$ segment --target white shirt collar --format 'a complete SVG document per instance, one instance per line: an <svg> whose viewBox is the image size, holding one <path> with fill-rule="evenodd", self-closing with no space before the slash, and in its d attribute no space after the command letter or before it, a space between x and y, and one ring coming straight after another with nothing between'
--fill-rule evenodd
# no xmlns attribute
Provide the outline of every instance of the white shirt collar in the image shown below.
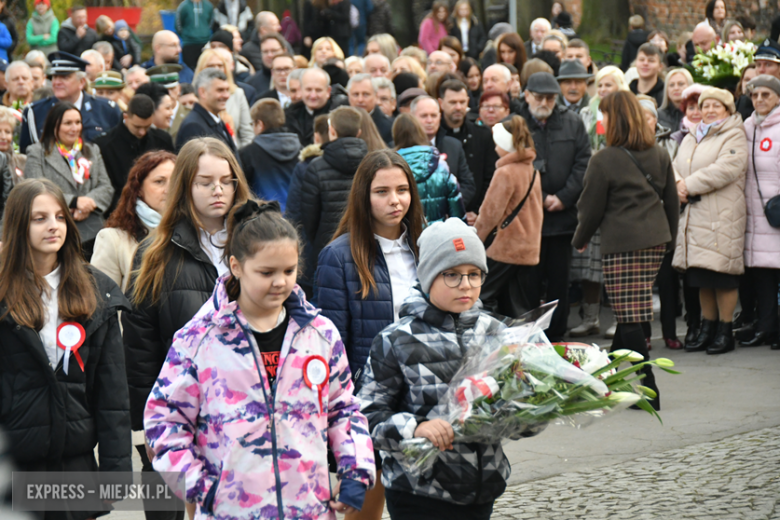
<svg viewBox="0 0 780 520"><path fill-rule="evenodd" d="M403 231L397 240L392 240L385 238L375 234L375 237L379 243L383 253L387 254L399 248L403 250L410 250L406 240L406 236L407 232L406 228L404 227Z"/></svg>
<svg viewBox="0 0 780 520"><path fill-rule="evenodd" d="M60 284L61 275L60 274L60 264L56 268L48 274L43 277L49 285L52 290L57 290Z"/></svg>
<svg viewBox="0 0 780 520"><path fill-rule="evenodd" d="M212 113L207 109L206 110L204 106L204 109L212 118L216 123L220 123L221 121L220 117L219 116Z"/></svg>
<svg viewBox="0 0 780 520"><path fill-rule="evenodd" d="M74 104L79 111L82 111L82 107L84 96L83 91L80 91L79 97Z"/></svg>

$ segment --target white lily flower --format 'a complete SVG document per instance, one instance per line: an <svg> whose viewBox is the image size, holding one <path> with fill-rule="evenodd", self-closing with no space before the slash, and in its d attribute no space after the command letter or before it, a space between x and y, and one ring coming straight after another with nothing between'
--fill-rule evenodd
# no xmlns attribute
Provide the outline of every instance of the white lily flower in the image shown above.
<svg viewBox="0 0 780 520"><path fill-rule="evenodd" d="M618 358L618 357L627 356L626 360L632 362L640 362L644 360L644 357L640 354L634 351L626 349L622 349L612 352L613 357Z"/></svg>

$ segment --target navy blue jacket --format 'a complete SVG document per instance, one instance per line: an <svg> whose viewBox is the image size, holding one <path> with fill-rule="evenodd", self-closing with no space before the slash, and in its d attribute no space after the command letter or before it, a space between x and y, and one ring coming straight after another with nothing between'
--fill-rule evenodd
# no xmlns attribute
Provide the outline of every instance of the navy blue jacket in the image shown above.
<svg viewBox="0 0 780 520"><path fill-rule="evenodd" d="M376 283L376 290L371 289L365 300L361 296L361 282L350 249L349 234L344 234L325 247L320 254L316 271L313 303L322 310L322 314L333 322L338 329L343 341L354 380L358 380L360 374L368 358L374 338L386 327L394 322L392 289L389 271L380 247L377 243L377 254L372 272Z"/></svg>
<svg viewBox="0 0 780 520"><path fill-rule="evenodd" d="M99 136L122 123L122 113L119 107L112 101L83 93L81 113L82 119L82 136L84 141L92 142ZM27 147L38 142L41 137L45 121L50 109L61 101L53 96L38 101L24 109L20 141L20 153L26 153Z"/></svg>
<svg viewBox="0 0 780 520"><path fill-rule="evenodd" d="M224 123L215 121L208 111L198 103L195 103L192 110L186 117L182 123L178 132L175 145L176 145L177 154L188 141L202 137L213 137L220 140L225 143L238 159L238 150L234 141L227 132Z"/></svg>

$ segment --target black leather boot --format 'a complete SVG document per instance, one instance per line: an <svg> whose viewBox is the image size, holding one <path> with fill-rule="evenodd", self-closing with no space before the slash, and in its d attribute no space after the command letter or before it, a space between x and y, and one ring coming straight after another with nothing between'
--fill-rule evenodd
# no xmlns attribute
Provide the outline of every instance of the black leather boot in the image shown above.
<svg viewBox="0 0 780 520"><path fill-rule="evenodd" d="M698 336L699 331L700 327L700 320L697 319L693 320L693 319L688 323L688 327L684 342L684 346L694 343Z"/></svg>
<svg viewBox="0 0 780 520"><path fill-rule="evenodd" d="M718 330L715 338L711 345L706 350L708 354L721 354L734 350L735 346L735 340L733 336L733 326L732 322L724 322L720 321L718 325Z"/></svg>
<svg viewBox="0 0 780 520"><path fill-rule="evenodd" d="M688 352L693 352L704 351L711 345L715 338L717 330L717 321L711 320L703 319L698 335L694 341L690 343L686 343L685 350Z"/></svg>

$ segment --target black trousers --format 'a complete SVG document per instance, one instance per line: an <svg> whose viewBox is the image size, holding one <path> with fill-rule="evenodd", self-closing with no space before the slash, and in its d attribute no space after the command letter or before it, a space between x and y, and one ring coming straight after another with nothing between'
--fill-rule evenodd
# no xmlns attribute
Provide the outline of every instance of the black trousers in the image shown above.
<svg viewBox="0 0 780 520"><path fill-rule="evenodd" d="M194 71L197 67L197 62L199 58L203 48L204 44L190 44L182 46L182 61Z"/></svg>
<svg viewBox="0 0 780 520"><path fill-rule="evenodd" d="M569 279L573 248L570 243L574 235L562 235L560 236L543 236L541 243L540 263L529 270L525 285L525 293L533 309L543 300L548 302L558 300L558 305L553 315L550 326L546 333L551 342L561 342L566 332L569 312Z"/></svg>
<svg viewBox="0 0 780 520"><path fill-rule="evenodd" d="M392 520L489 520L493 510L494 503L467 505L460 505L444 501L403 492L386 489L385 494L387 508Z"/></svg>
<svg viewBox="0 0 780 520"><path fill-rule="evenodd" d="M142 463L142 480L143 484L148 484L152 486L165 483L162 478L153 468L151 462L147 456L146 450L144 445L138 445L136 448L140 455ZM144 511L146 520L184 520L185 516L185 507L183 502L182 502L180 511Z"/></svg>
<svg viewBox="0 0 780 520"><path fill-rule="evenodd" d="M739 296L741 311L742 323L749 324L756 320L757 316L756 310L757 302L757 283L755 271L761 268L746 268L745 273L740 277Z"/></svg>
<svg viewBox="0 0 780 520"><path fill-rule="evenodd" d="M486 279L481 289L480 298L486 310L512 318L516 318L536 307L529 302L524 289L528 276L533 268L529 266L523 266L503 263L487 258L488 272Z"/></svg>
<svg viewBox="0 0 780 520"><path fill-rule="evenodd" d="M673 252L668 252L665 256L659 270L656 281L658 288L661 307L660 315L663 337L667 339L677 338L676 327L677 310L679 302L679 274L672 267Z"/></svg>
<svg viewBox="0 0 780 520"><path fill-rule="evenodd" d="M757 321L756 328L756 332L767 332L773 334L778 333L778 285L780 282L780 270L767 268L747 268L747 273L751 282L751 289L755 295Z"/></svg>

